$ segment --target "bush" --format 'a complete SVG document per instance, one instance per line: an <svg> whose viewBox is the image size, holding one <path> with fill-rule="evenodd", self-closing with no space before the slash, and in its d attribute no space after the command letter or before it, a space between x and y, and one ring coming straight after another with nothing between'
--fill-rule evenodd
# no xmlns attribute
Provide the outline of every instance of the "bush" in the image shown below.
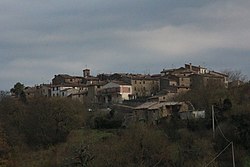
<svg viewBox="0 0 250 167"><path fill-rule="evenodd" d="M4 124L4 128L6 129L9 140L12 144L19 144L14 140L24 140L29 146L36 147L46 147L64 141L71 130L77 128L81 127L83 123L84 113L84 107L81 103L67 99L57 98L38 98L34 99L31 99L26 105L17 100L10 99L1 103L0 111L2 118L6 118L3 120Z"/></svg>

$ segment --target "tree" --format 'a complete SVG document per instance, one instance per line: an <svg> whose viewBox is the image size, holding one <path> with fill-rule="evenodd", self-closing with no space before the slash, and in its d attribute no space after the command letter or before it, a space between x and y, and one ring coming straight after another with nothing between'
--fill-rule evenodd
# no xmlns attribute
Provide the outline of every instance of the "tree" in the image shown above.
<svg viewBox="0 0 250 167"><path fill-rule="evenodd" d="M2 100L0 104L0 122L3 123L3 127L5 128L11 144L18 145L18 141L27 143L30 147L45 147L64 141L71 130L75 128L79 128L83 124L84 120L84 105L80 102L67 99L57 98L37 98L29 100L29 103L25 103L25 104L18 100L8 99Z"/></svg>
<svg viewBox="0 0 250 167"><path fill-rule="evenodd" d="M52 144L52 145L61 142L65 141L67 136L72 129L80 127L83 120L80 115L83 113L83 106L78 104L81 102L73 101L68 99L54 98L49 99L45 98L40 98L36 99L32 99L29 103L21 121L21 126L19 130L25 135L27 144L31 146L40 147L38 146L46 147Z"/></svg>
<svg viewBox="0 0 250 167"><path fill-rule="evenodd" d="M130 128L123 131L118 135L108 138L102 142L93 144L93 151L95 158L93 162L93 166L122 166L120 167L131 166L145 167L152 166L169 166L168 160L170 152L168 152L168 140L163 132L159 130L154 129L150 127L138 124L138 125Z"/></svg>
<svg viewBox="0 0 250 167"><path fill-rule="evenodd" d="M19 82L18 81L10 91L15 94L16 97L20 97L20 96L24 90L25 87L23 86L25 85Z"/></svg>
<svg viewBox="0 0 250 167"><path fill-rule="evenodd" d="M247 80L247 76L243 74L240 70L233 70L227 69L222 72L226 74L227 74L229 79L229 81L232 81L230 82L235 81L241 81L245 82Z"/></svg>
<svg viewBox="0 0 250 167"><path fill-rule="evenodd" d="M10 91L15 94L16 97L19 98L22 102L26 102L27 101L25 92L24 91L24 87L25 89L24 85L19 82L18 81Z"/></svg>

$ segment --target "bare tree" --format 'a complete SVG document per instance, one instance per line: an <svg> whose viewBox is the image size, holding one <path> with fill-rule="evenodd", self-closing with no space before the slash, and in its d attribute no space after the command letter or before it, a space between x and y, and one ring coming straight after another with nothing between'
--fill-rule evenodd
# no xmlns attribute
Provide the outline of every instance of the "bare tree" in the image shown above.
<svg viewBox="0 0 250 167"><path fill-rule="evenodd" d="M8 96L8 92L6 91L1 90L0 93L0 101L6 97Z"/></svg>
<svg viewBox="0 0 250 167"><path fill-rule="evenodd" d="M248 77L244 74L243 74L241 70L233 70L227 69L222 72L226 74L227 74L229 79L229 81L232 81L230 82L235 81L241 81L246 82L247 78Z"/></svg>

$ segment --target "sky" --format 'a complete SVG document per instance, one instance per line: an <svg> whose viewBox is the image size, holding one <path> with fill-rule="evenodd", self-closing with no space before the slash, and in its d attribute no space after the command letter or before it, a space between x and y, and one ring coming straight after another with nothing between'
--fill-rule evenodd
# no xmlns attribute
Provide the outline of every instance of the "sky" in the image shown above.
<svg viewBox="0 0 250 167"><path fill-rule="evenodd" d="M204 66L211 70L222 71L227 69L234 70L239 70L250 78L250 0L244 0L119 0L5 0L0 0L0 90L8 90L13 87L15 83L20 82L27 86L44 83L50 83L55 74L65 74L81 76L83 68L91 68L91 74L123 72L129 73L156 74L164 69L181 67L186 63Z"/></svg>

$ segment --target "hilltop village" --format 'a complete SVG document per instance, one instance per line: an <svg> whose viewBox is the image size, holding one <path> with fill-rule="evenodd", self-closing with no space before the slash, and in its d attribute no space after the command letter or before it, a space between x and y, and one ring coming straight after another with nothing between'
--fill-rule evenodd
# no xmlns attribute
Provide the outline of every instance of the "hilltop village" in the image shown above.
<svg viewBox="0 0 250 167"><path fill-rule="evenodd" d="M122 110L133 110L137 120L144 120L156 123L161 118L166 117L174 112L179 113L181 118L186 119L192 117L200 118L199 117L205 118L205 110L197 111L190 102L185 101L183 102L175 101L174 98L178 95L187 91L201 87L207 87L214 86L226 88L229 86L228 75L215 71L211 71L204 67L199 66L195 66L191 64L186 64L182 67L174 69L163 69L160 74L150 75L124 73L104 74L99 74L96 76L91 76L91 72L90 69L83 69L83 76L72 76L65 74L59 74L54 76L51 84L42 84L38 86L30 87L26 87L24 91L27 99L38 96L51 97L57 97L68 98L81 101L81 102L90 104L88 110L93 111L94 106L117 107L122 108ZM145 112L146 111L153 111L151 112Z"/></svg>
<svg viewBox="0 0 250 167"><path fill-rule="evenodd" d="M185 64L184 67L173 69L164 69L159 73L161 74L149 75L125 73L103 74L99 74L96 76L91 76L90 69L83 69L83 76L73 76L65 74L61 74L55 75L50 84L42 84L38 86L30 87L25 87L25 93L27 98L31 98L36 96L53 97L66 97L79 100L81 101L88 100L94 103L121 103L125 100L136 100L145 99L150 100L167 101L171 96L202 86L206 86L215 85L227 88L229 86L228 75L214 71L209 71L207 68L190 64Z"/></svg>
<svg viewBox="0 0 250 167"><path fill-rule="evenodd" d="M184 66L174 69L163 69L159 74L151 75L120 73L91 75L90 69L83 69L83 76L72 76L65 74L58 74L54 76L50 84L43 84L32 87L26 87L18 81L11 90L12 95L3 97L0 101L0 166L16 166L20 167L33 166L41 167L48 166L135 166L179 166L183 167L198 166L240 166L244 167L250 165L249 146L250 130L250 82L244 82L244 77L233 77L232 73L226 74L190 64L184 64Z"/></svg>

